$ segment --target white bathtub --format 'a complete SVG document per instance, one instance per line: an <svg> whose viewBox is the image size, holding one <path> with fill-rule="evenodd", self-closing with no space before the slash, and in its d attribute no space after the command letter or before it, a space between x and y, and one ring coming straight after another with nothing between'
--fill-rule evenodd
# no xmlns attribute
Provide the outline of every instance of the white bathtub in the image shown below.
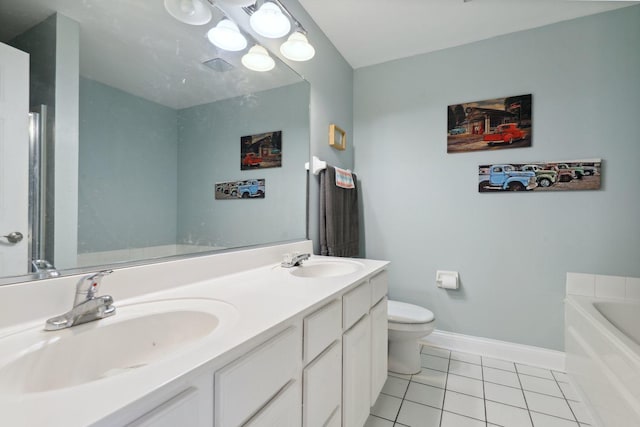
<svg viewBox="0 0 640 427"><path fill-rule="evenodd" d="M589 403L597 422L605 427L621 427L640 426L640 302L567 295L565 302L565 331L566 369Z"/></svg>

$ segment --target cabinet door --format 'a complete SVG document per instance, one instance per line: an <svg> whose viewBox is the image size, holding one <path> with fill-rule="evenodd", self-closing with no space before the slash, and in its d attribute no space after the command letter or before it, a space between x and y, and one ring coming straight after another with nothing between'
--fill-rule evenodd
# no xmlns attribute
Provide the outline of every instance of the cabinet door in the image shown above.
<svg viewBox="0 0 640 427"><path fill-rule="evenodd" d="M172 427L176 426L195 427L199 425L199 408L196 389L191 387L126 426L131 427Z"/></svg>
<svg viewBox="0 0 640 427"><path fill-rule="evenodd" d="M300 385L299 381L293 380L286 385L284 389L265 406L261 411L242 427L299 427L301 418L301 410Z"/></svg>
<svg viewBox="0 0 640 427"><path fill-rule="evenodd" d="M342 350L340 341L337 341L327 350L323 353L306 368L303 373L303 427L323 427L330 418L341 407Z"/></svg>
<svg viewBox="0 0 640 427"><path fill-rule="evenodd" d="M370 405L373 406L386 380L387 376L388 346L388 331L387 308L387 298L385 297L375 306L370 310L371 334L371 394Z"/></svg>
<svg viewBox="0 0 640 427"><path fill-rule="evenodd" d="M369 315L365 316L343 335L343 427L363 427L369 414L370 406L371 368L371 331Z"/></svg>

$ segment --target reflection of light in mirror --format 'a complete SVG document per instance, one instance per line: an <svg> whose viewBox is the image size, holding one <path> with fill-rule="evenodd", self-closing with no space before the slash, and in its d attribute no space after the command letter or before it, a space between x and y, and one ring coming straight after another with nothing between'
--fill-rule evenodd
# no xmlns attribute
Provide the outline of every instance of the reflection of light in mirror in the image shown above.
<svg viewBox="0 0 640 427"><path fill-rule="evenodd" d="M251 27L261 36L269 38L277 38L285 36L291 30L291 24L288 18L283 14L281 9L275 4L271 2L265 2L258 10L251 15L250 20Z"/></svg>
<svg viewBox="0 0 640 427"><path fill-rule="evenodd" d="M249 51L249 52L242 57L242 64L247 68L254 71L263 72L269 71L275 67L275 62L269 55L265 48L259 45L254 45Z"/></svg>
<svg viewBox="0 0 640 427"><path fill-rule="evenodd" d="M238 27L235 23L228 19L223 19L213 28L207 33L208 38L211 43L220 48L229 51L239 51L245 49L247 45L247 40L240 32Z"/></svg>
<svg viewBox="0 0 640 427"><path fill-rule="evenodd" d="M207 23L211 20L212 16L211 9L200 0L165 0L164 3L166 9L171 16L184 23L192 25L203 25Z"/></svg>
<svg viewBox="0 0 640 427"><path fill-rule="evenodd" d="M296 31L290 35L287 41L281 45L280 50L283 55L288 59L295 61L306 61L311 59L315 54L315 49L309 43L305 35L298 31Z"/></svg>

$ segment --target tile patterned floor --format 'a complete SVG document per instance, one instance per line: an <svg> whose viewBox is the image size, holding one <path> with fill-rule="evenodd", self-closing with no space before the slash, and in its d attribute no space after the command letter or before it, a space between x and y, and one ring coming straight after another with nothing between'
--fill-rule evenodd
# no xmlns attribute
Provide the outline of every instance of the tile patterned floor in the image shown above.
<svg viewBox="0 0 640 427"><path fill-rule="evenodd" d="M415 375L401 375L390 373L382 392L371 411L365 427L581 427L592 425L587 411L564 373L491 358L432 347L424 346L421 353L422 371Z"/></svg>

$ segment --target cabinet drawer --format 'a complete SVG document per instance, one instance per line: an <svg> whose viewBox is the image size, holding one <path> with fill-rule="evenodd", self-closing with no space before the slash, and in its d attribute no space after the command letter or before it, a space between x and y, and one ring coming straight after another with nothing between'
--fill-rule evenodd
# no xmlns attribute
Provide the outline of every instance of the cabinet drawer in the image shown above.
<svg viewBox="0 0 640 427"><path fill-rule="evenodd" d="M343 296L343 326L344 330L348 329L360 319L363 315L367 314L371 305L371 285L369 281L367 281L349 292Z"/></svg>
<svg viewBox="0 0 640 427"><path fill-rule="evenodd" d="M387 295L388 291L388 275L387 271L382 271L370 279L372 289L372 293L371 306L373 306L385 296Z"/></svg>
<svg viewBox="0 0 640 427"><path fill-rule="evenodd" d="M331 347L303 371L303 427L323 427L326 423L341 405L342 375L342 349L340 341L336 341Z"/></svg>
<svg viewBox="0 0 640 427"><path fill-rule="evenodd" d="M310 362L327 348L333 342L341 336L342 328L342 304L340 300L335 300L305 318L303 322L303 335L304 339L303 350L304 363L306 364Z"/></svg>
<svg viewBox="0 0 640 427"><path fill-rule="evenodd" d="M290 327L250 352L242 358L235 361L215 373L215 381L214 414L216 427L236 427L245 422L270 400L291 380L296 378L300 368L301 340L299 329L295 327Z"/></svg>
<svg viewBox="0 0 640 427"><path fill-rule="evenodd" d="M299 382L291 380L285 387L276 397L248 422L243 427L271 427L275 426L282 427L299 427L301 418L301 395Z"/></svg>

